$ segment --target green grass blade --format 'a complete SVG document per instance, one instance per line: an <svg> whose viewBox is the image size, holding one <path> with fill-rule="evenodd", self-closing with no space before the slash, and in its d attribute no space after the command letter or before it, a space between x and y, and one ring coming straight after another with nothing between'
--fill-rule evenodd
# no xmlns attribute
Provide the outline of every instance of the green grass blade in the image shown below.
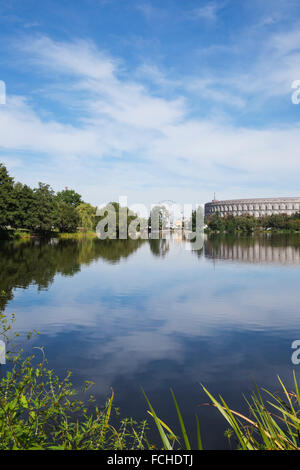
<svg viewBox="0 0 300 470"><path fill-rule="evenodd" d="M112 407L113 402L114 398L114 393L112 390L112 394L108 402L108 405L106 413L104 427L106 428L108 426L110 419Z"/></svg>
<svg viewBox="0 0 300 470"><path fill-rule="evenodd" d="M149 407L151 411L155 422L157 427L165 450L173 450L172 446L161 425L159 419L156 414L148 398L143 389L142 390L142 391Z"/></svg>
<svg viewBox="0 0 300 470"><path fill-rule="evenodd" d="M200 426L198 416L196 413L197 432L197 436L198 450L203 450L202 439L201 440Z"/></svg>
<svg viewBox="0 0 300 470"><path fill-rule="evenodd" d="M171 393L173 398L176 409L180 424L184 440L186 447L187 450L191 450L191 448L190 444L186 430L182 417L179 406L175 397L173 390L171 388Z"/></svg>
<svg viewBox="0 0 300 470"><path fill-rule="evenodd" d="M293 376L294 380L295 390L298 402L298 406L300 407L300 397L298 384L296 376L295 371L293 371Z"/></svg>
<svg viewBox="0 0 300 470"><path fill-rule="evenodd" d="M234 418L232 414L226 404L223 406L210 394L206 388L202 385L202 387L205 392L209 397L213 403L227 421L234 430L238 438L241 445L244 450L253 450L253 446L251 445L249 441L241 431Z"/></svg>
<svg viewBox="0 0 300 470"><path fill-rule="evenodd" d="M271 402L268 402L269 404L278 410L284 415L290 418L291 421L298 425L299 428L300 423L300 419L294 415L288 412L284 409L277 406Z"/></svg>
<svg viewBox="0 0 300 470"><path fill-rule="evenodd" d="M157 418L160 423L169 433L172 437L173 439L177 439L177 437L174 432L170 429L170 427L159 418L157 416ZM154 416L152 412L148 410L148 414L153 418L154 418Z"/></svg>
<svg viewBox="0 0 300 470"><path fill-rule="evenodd" d="M295 415L295 412L292 402L290 398L290 396L286 389L286 388L281 380L279 376L278 375L278 379L281 385L288 400L290 407L290 408Z"/></svg>

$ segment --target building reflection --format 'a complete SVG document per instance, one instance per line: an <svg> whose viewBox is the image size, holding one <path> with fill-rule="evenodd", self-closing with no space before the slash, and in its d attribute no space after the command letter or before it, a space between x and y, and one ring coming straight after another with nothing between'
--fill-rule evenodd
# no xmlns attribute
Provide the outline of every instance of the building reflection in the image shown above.
<svg viewBox="0 0 300 470"><path fill-rule="evenodd" d="M250 237L242 239L234 238L234 242L230 237L218 238L207 238L204 245L204 257L215 260L229 260L250 263L272 263L286 265L300 265L300 237L294 237L284 236L281 238L277 236L275 240L271 237L255 238Z"/></svg>

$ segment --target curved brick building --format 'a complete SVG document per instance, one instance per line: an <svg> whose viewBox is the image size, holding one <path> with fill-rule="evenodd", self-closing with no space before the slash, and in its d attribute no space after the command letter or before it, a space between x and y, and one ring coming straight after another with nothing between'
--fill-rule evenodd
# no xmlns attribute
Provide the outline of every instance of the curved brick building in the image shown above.
<svg viewBox="0 0 300 470"><path fill-rule="evenodd" d="M266 198L248 199L226 200L221 201L215 200L205 204L205 216L211 215L217 212L223 217L230 214L236 216L246 214L252 215L256 217L274 214L286 214L291 215L300 211L300 197L287 197L285 198Z"/></svg>

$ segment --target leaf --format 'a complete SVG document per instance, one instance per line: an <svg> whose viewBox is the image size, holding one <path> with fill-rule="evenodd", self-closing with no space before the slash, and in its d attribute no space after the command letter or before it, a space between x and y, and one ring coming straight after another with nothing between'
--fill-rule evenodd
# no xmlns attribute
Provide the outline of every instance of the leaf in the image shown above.
<svg viewBox="0 0 300 470"><path fill-rule="evenodd" d="M25 395L22 394L20 397L20 402L23 407L27 409L28 407L28 403L26 398Z"/></svg>

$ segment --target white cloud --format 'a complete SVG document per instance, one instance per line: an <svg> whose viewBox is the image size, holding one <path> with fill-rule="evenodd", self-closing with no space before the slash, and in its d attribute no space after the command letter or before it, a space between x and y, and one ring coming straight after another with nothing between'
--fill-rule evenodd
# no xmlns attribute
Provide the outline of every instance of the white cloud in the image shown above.
<svg viewBox="0 0 300 470"><path fill-rule="evenodd" d="M217 81L212 79L207 78L205 79L198 79L190 80L186 86L186 89L191 92L199 95L204 99L217 103L222 103L233 107L242 108L246 105L246 101L243 97L238 95L234 90L230 90L230 88L223 84L222 80Z"/></svg>
<svg viewBox="0 0 300 470"><path fill-rule="evenodd" d="M265 89L264 78L272 80L270 86L274 93L286 76L280 77L280 65L271 69L272 62L256 65L246 82L237 77L224 80L221 87L211 78L174 79L173 98L168 100L163 93L154 92L137 78L139 74L126 70L123 64L98 50L92 42L76 41L69 43L57 43L46 37L23 42L22 47L32 64L47 74L53 90L65 88L70 95L63 94L60 104L70 117L63 120L51 119L36 109L31 101L22 97L8 97L7 105L0 107L0 149L6 158L21 160L21 152L38 156L38 164L28 162L16 177L32 184L33 179L49 181L52 185L73 185L95 204L99 204L99 186L102 190L101 197L106 200L123 193L134 199L129 202L147 202L170 198L183 202L197 202L207 198L207 193L222 187L222 196L254 196L264 182L264 195L270 194L275 185L285 177L289 179L289 192L297 189L291 185L292 176L300 170L299 148L300 140L300 121L290 126L259 129L236 126L227 117L220 119L208 114L202 118L191 117L192 101L190 96L203 96L215 103L243 108L246 102L248 86L252 92ZM276 39L275 50L285 54L291 62L296 35L288 39ZM169 79L154 66L148 76L149 81L163 82L163 88ZM177 84L179 89L189 91L189 100L176 91ZM38 173L43 165L48 176L41 178ZM269 76L261 73L269 68Z"/></svg>
<svg viewBox="0 0 300 470"><path fill-rule="evenodd" d="M151 21L159 18L159 19L165 16L165 12L159 8L155 7L149 2L140 2L136 4L136 9L142 13L148 21Z"/></svg>
<svg viewBox="0 0 300 470"><path fill-rule="evenodd" d="M219 11L224 6L219 3L218 5L217 2L208 2L203 6L196 8L189 12L189 17L193 19L202 19L214 22L215 21L217 20L217 15Z"/></svg>
<svg viewBox="0 0 300 470"><path fill-rule="evenodd" d="M51 69L57 72L74 74L78 76L84 76L101 80L108 80L113 79L117 64L110 58L98 50L93 43L85 40L76 40L73 42L56 42L45 36L42 36L34 40L23 41L18 45L23 51L27 53L30 61L46 68L46 70Z"/></svg>

